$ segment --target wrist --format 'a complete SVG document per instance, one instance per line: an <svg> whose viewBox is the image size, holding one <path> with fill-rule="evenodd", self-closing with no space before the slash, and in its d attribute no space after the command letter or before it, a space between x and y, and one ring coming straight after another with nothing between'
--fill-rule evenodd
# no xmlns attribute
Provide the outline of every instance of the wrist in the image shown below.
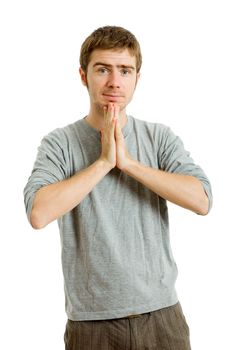
<svg viewBox="0 0 233 350"><path fill-rule="evenodd" d="M100 166L108 172L114 168L114 166L108 161L107 160L100 157L97 161Z"/></svg>
<svg viewBox="0 0 233 350"><path fill-rule="evenodd" d="M121 170L127 174L130 174L131 170L131 169L135 167L135 165L139 163L138 161L130 157L128 157L127 160L124 165L121 169Z"/></svg>

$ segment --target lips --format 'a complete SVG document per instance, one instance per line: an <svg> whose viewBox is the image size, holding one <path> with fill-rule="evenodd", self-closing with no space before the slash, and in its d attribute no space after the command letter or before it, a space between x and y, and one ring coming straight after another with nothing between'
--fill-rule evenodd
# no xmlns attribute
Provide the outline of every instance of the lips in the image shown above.
<svg viewBox="0 0 233 350"><path fill-rule="evenodd" d="M115 102L120 100L118 99L121 99L123 96L122 95L110 94L103 94L103 97L107 100L111 102Z"/></svg>
<svg viewBox="0 0 233 350"><path fill-rule="evenodd" d="M124 97L122 95L114 94L102 94L106 97Z"/></svg>

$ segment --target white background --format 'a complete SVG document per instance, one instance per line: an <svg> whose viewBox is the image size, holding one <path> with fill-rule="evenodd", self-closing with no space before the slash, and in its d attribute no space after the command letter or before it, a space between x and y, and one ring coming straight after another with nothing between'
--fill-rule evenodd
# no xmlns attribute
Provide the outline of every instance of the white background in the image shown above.
<svg viewBox="0 0 233 350"><path fill-rule="evenodd" d="M232 131L233 63L232 39L233 27L231 1L198 0L194 1L144 1L139 3L123 1L100 1L8 0L0 4L0 18L1 52L0 56L1 140L1 211L0 274L1 278L0 297L0 348L6 350L10 349L39 350L64 349L63 338L66 320L64 305L63 278L60 257L60 241L57 223L53 222L41 231L33 230L27 221L23 200L23 189L31 172L39 144L43 136L55 128L64 126L87 115L89 107L88 95L78 76L80 45L93 30L102 25L121 25L132 31L140 42L143 55L141 78L133 100L128 108L128 113L139 119L167 124L181 137L197 164L201 165L211 181L214 195L214 205L210 214L203 217L169 204L172 248L179 271L177 289L181 304L190 328L193 350L223 350L233 349L232 329L232 266Z"/></svg>

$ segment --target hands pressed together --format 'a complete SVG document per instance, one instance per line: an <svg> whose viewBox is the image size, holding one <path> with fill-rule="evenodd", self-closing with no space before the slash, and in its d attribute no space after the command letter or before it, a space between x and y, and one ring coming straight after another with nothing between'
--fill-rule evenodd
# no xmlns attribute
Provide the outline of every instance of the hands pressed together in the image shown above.
<svg viewBox="0 0 233 350"><path fill-rule="evenodd" d="M118 105L111 103L106 107L104 107L104 126L101 130L101 134L102 152L100 158L105 161L109 164L111 168L117 167L122 170L126 168L132 158L129 154L126 148L119 120L119 112L120 110Z"/></svg>

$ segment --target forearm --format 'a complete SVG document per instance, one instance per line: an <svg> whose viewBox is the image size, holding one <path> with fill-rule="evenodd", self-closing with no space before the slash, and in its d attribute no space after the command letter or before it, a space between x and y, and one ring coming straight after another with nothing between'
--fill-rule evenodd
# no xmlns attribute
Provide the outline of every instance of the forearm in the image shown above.
<svg viewBox="0 0 233 350"><path fill-rule="evenodd" d="M98 160L86 168L80 171L68 179L52 184L43 187L38 190L35 197L31 214L31 223L34 228L39 229L44 227L48 224L71 210L80 203L95 186L111 169L104 161L98 159Z"/></svg>
<svg viewBox="0 0 233 350"><path fill-rule="evenodd" d="M180 206L202 215L207 214L208 210L208 198L200 181L195 177L186 175L171 173L156 169L146 166L135 160L130 160L127 166L123 171L127 174L132 177L163 198Z"/></svg>

